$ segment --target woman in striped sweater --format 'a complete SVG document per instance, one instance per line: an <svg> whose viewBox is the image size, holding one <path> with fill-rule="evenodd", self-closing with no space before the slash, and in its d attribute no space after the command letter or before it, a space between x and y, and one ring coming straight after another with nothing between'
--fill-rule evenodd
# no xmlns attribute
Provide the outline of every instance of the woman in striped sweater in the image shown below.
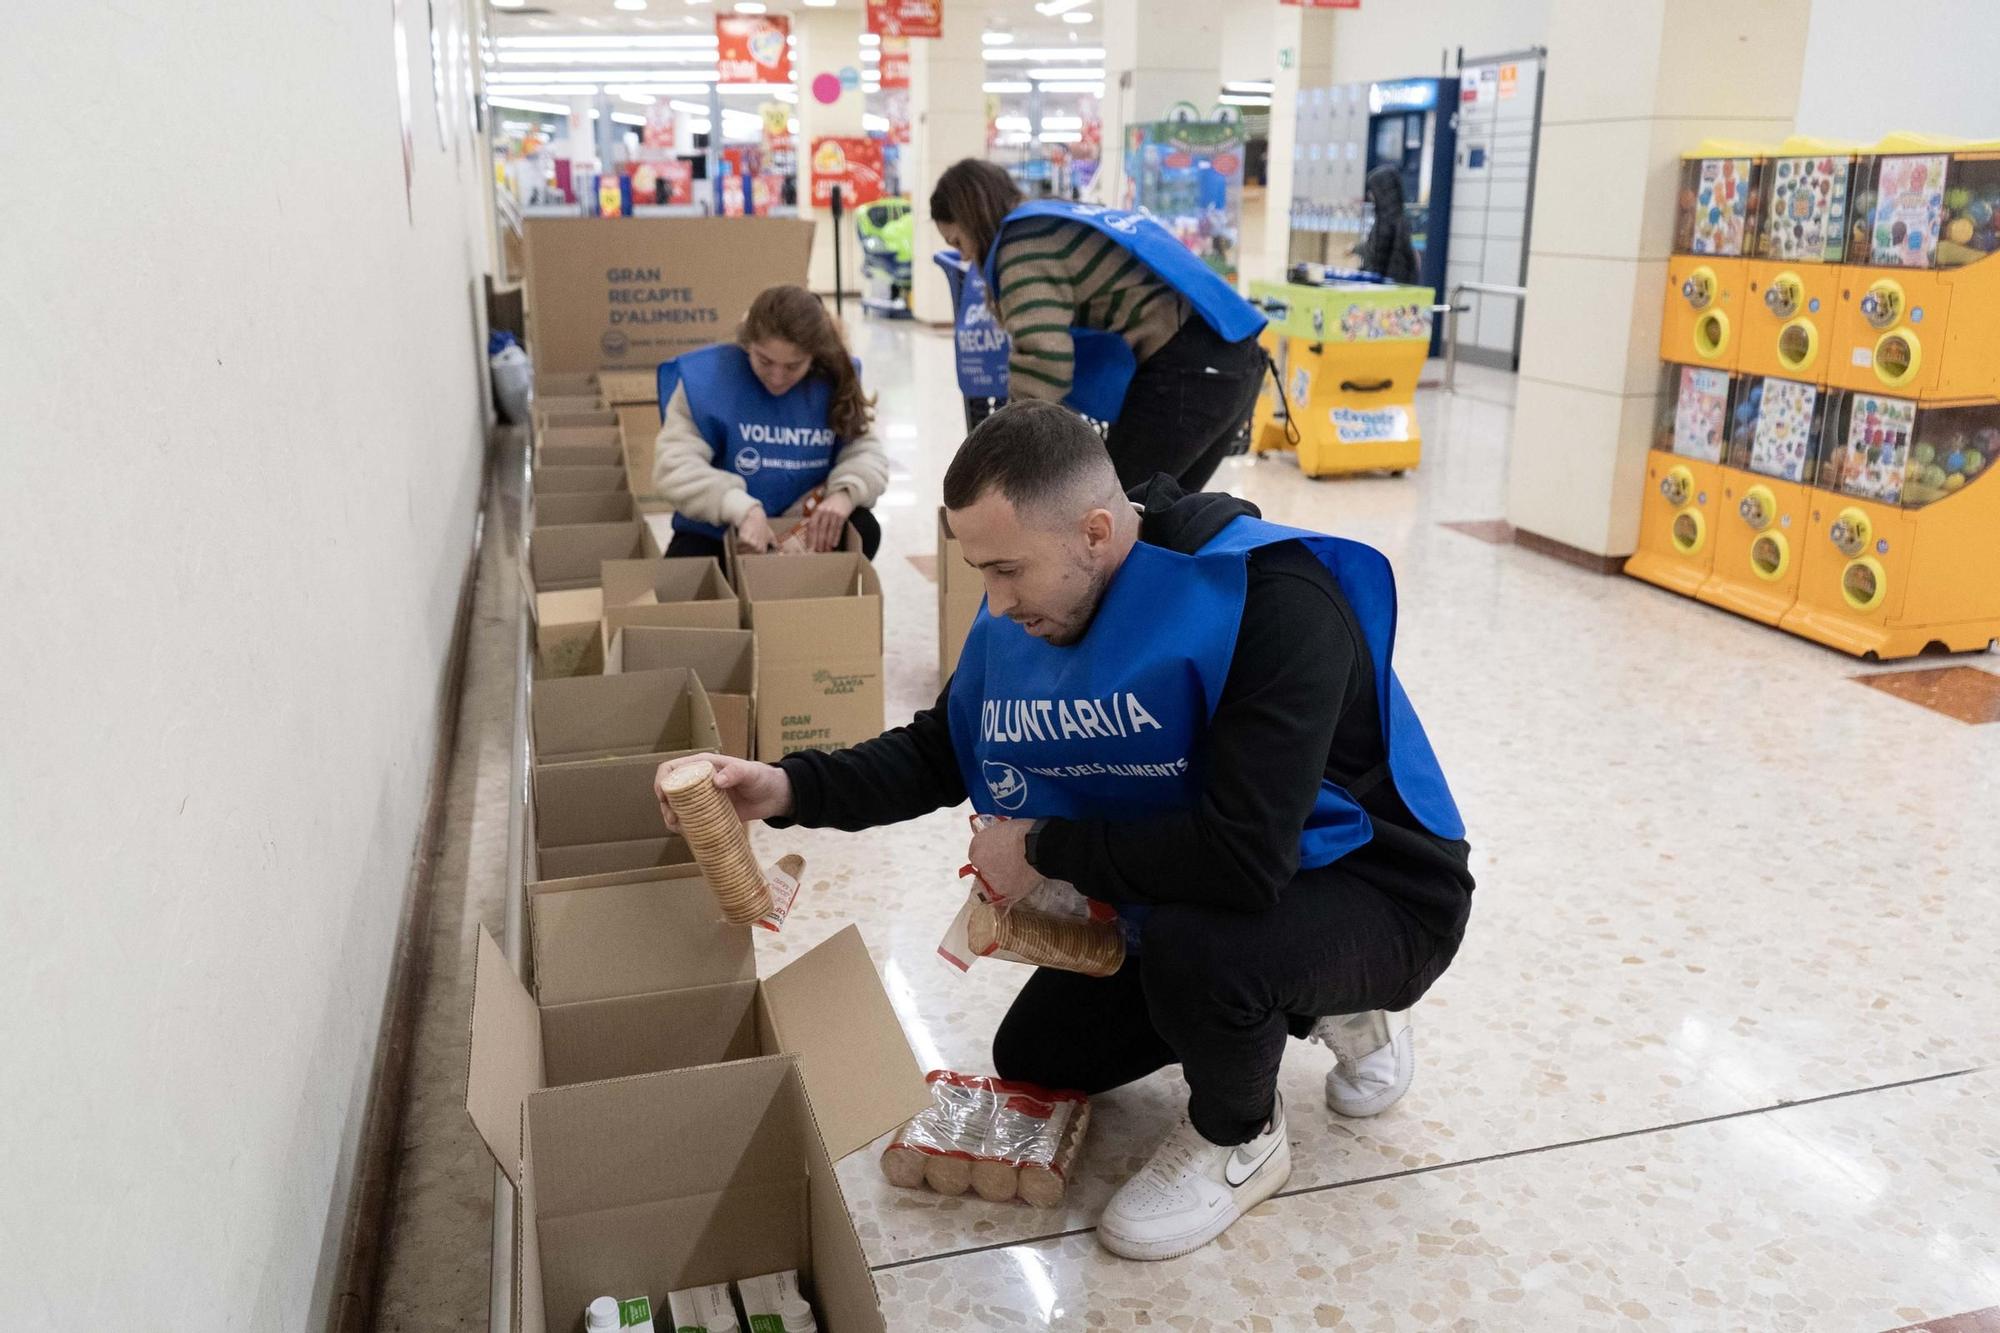
<svg viewBox="0 0 2000 1333"><path fill-rule="evenodd" d="M1250 417L1267 360L1256 339L1264 318L1150 217L1049 200L1027 205L1008 173L994 164L967 158L944 171L930 199L931 216L946 241L986 274L996 314L1010 338L1008 397L1063 400L1073 392L1076 329L1113 333L1129 346L1137 362L1106 444L1122 483L1130 488L1164 472L1188 491L1203 489Z"/></svg>

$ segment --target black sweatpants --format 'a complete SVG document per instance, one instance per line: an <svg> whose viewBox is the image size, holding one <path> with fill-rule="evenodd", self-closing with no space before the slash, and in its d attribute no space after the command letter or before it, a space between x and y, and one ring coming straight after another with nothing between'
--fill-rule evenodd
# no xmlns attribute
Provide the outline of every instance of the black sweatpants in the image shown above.
<svg viewBox="0 0 2000 1333"><path fill-rule="evenodd" d="M724 541L701 534L676 530L665 553L668 558L711 556L721 558L725 553ZM856 508L849 517L848 522L860 536L864 555L872 562L879 547L882 535L879 523L874 517L870 508Z"/></svg>
<svg viewBox="0 0 2000 1333"><path fill-rule="evenodd" d="M1255 913L1186 905L1156 906L1142 928L1140 952L1111 977L1100 979L1048 968L1034 971L993 1037L994 1066L1001 1077L1096 1095L1178 1062L1190 1087L1189 1113L1198 1132L1215 1144L1237 1144L1254 1139L1272 1112L1278 1071L1288 1035L1305 1036L1316 1016L1410 1007L1446 967L1458 945L1425 929L1378 889L1334 866L1294 882L1271 911Z"/></svg>
<svg viewBox="0 0 2000 1333"><path fill-rule="evenodd" d="M1163 472L1190 493L1204 488L1253 412L1267 357L1255 336L1233 344L1223 340L1200 315L1191 313L1178 333L1139 367L1129 385L1118 416L1109 428L1106 443L1122 486L1128 490Z"/></svg>

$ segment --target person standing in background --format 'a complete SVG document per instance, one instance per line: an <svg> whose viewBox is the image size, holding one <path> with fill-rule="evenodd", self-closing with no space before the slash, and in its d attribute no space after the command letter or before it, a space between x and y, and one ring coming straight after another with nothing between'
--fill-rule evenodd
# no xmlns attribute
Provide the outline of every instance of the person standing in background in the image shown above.
<svg viewBox="0 0 2000 1333"><path fill-rule="evenodd" d="M872 433L872 407L838 327L818 297L796 285L768 288L754 300L734 342L699 349L660 366L662 425L655 445L654 490L675 508L668 557L721 555L729 533L742 551L766 551L774 545L771 517L803 513L806 549L825 552L839 547L845 526L852 524L872 560L882 535L871 510L889 481L886 451Z"/></svg>
<svg viewBox="0 0 2000 1333"><path fill-rule="evenodd" d="M1352 251L1360 268L1391 283L1414 284L1420 280L1420 270L1406 209L1402 180L1398 168L1385 164L1374 168L1366 177L1365 190L1373 211L1373 225L1361 245Z"/></svg>
<svg viewBox="0 0 2000 1333"><path fill-rule="evenodd" d="M967 158L943 172L930 198L931 219L964 259L983 270L996 313L1009 338L1008 398L1065 401L1077 386L1077 334L1088 329L1123 339L1137 362L1105 441L1122 485L1131 488L1162 472L1190 492L1204 488L1251 416L1268 359L1257 339L1266 319L1150 216L1056 199L1026 200L1004 168Z"/></svg>

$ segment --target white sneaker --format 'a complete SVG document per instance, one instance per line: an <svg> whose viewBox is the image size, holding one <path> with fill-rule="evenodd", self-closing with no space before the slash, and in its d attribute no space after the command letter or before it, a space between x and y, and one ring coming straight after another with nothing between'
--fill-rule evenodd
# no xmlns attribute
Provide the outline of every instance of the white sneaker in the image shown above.
<svg viewBox="0 0 2000 1333"><path fill-rule="evenodd" d="M1325 1079L1328 1106L1343 1117L1364 1118L1379 1114L1397 1103L1411 1086L1415 1070L1413 1036L1408 1012L1371 1011L1359 1014L1322 1017L1315 1024L1309 1037L1333 1049L1337 1062Z"/></svg>
<svg viewBox="0 0 2000 1333"><path fill-rule="evenodd" d="M1098 1237L1106 1249L1122 1257L1137 1260L1165 1260L1190 1253L1217 1237L1244 1213L1275 1194L1291 1175L1291 1159L1281 1099L1266 1130L1251 1142L1231 1147L1207 1142L1185 1117L1168 1135L1147 1164L1116 1192L1099 1220Z"/></svg>

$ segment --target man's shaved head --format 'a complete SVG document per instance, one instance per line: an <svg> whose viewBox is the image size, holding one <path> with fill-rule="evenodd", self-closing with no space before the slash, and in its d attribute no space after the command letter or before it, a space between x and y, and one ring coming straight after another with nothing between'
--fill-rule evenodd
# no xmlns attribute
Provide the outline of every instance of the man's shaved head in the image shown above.
<svg viewBox="0 0 2000 1333"><path fill-rule="evenodd" d="M1003 407L980 423L965 440L944 477L943 498L947 510L965 510L992 490L1004 496L1026 524L1067 527L1090 510L1123 508L1126 503L1113 465L1097 432L1073 411L1051 401L1023 400Z"/></svg>
<svg viewBox="0 0 2000 1333"><path fill-rule="evenodd" d="M990 614L1010 618L1035 637L1061 647L1083 639L1109 584L1139 535L1139 518L1120 487L1117 474L1095 430L1069 410L1055 403L1030 400L1005 406L981 423L963 444L945 476L942 498L967 561L983 574Z"/></svg>

